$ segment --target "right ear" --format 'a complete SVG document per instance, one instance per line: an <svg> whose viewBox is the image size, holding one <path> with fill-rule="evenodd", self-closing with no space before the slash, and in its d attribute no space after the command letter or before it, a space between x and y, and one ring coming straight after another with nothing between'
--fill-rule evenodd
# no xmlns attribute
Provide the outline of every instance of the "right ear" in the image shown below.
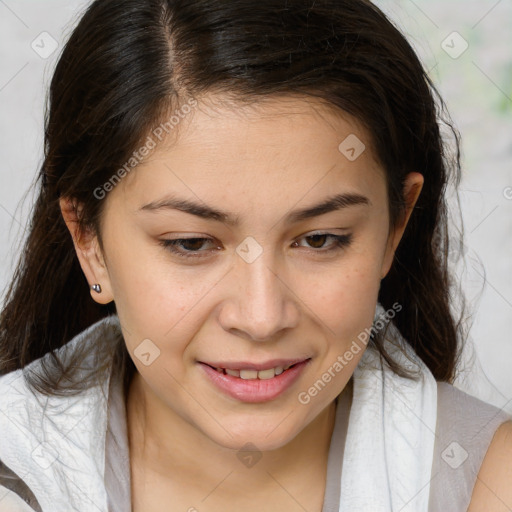
<svg viewBox="0 0 512 512"><path fill-rule="evenodd" d="M89 230L85 232L80 231L78 222L81 208L75 199L61 197L59 201L61 212L67 227L72 237L76 253L80 263L81 267L90 286L94 284L100 284L102 291L98 293L91 289L90 292L93 299L100 304L107 304L113 300L113 296L110 279L103 255L99 245L97 236Z"/></svg>

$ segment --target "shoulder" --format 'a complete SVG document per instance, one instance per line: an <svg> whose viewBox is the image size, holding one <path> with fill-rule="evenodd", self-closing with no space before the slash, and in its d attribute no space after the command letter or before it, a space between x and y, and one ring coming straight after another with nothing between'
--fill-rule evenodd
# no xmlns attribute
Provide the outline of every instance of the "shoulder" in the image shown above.
<svg viewBox="0 0 512 512"><path fill-rule="evenodd" d="M505 512L511 510L512 504L512 419L501 424L494 434L477 476L468 512Z"/></svg>
<svg viewBox="0 0 512 512"><path fill-rule="evenodd" d="M512 419L511 416L498 407L476 397L458 388L451 383L437 381L437 397L438 417L439 423L452 432L467 434L473 432L475 436L485 429L486 433L492 435L500 424ZM483 436L478 435L482 440Z"/></svg>
<svg viewBox="0 0 512 512"><path fill-rule="evenodd" d="M497 428L505 422L512 420L511 416L498 407L476 397L446 382L437 382L437 406L438 414L437 418L438 434L442 437L454 437L460 439L460 443L472 448L477 446L483 449L482 458Z"/></svg>
<svg viewBox="0 0 512 512"><path fill-rule="evenodd" d="M511 425L512 417L501 409L470 394L446 382L437 382L437 420L430 496L431 506L430 510L436 511L445 510L462 510L467 511L472 499L472 493L478 481L477 477L488 452L492 454L491 444L501 439L504 424ZM494 510L485 507L481 509L473 508L471 512L485 511L494 512Z"/></svg>

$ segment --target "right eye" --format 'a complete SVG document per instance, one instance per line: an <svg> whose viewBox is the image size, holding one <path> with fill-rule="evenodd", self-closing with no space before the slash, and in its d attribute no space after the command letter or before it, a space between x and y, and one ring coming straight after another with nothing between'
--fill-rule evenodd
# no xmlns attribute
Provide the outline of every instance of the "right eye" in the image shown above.
<svg viewBox="0 0 512 512"><path fill-rule="evenodd" d="M213 240L209 238L181 238L179 239L168 239L160 240L160 244L167 250L176 255L187 258L196 257L205 257L200 254L206 252L198 250L204 245L205 242L213 242ZM185 250L177 249L180 247L185 248Z"/></svg>

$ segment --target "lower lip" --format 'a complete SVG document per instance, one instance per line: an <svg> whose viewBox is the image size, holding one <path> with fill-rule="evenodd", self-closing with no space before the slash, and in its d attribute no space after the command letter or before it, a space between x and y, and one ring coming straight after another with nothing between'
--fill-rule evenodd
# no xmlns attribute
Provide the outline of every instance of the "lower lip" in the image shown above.
<svg viewBox="0 0 512 512"><path fill-rule="evenodd" d="M245 402L253 403L269 401L276 398L291 386L298 378L311 359L309 359L290 368L279 375L269 379L250 379L246 380L222 373L203 363L199 363L213 383L222 391L233 398Z"/></svg>

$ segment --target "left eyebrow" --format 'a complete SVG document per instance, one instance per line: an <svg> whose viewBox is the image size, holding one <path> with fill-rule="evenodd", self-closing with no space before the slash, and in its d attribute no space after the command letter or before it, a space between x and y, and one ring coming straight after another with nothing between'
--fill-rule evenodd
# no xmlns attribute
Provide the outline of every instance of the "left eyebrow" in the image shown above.
<svg viewBox="0 0 512 512"><path fill-rule="evenodd" d="M285 217L285 223L292 223L316 217L324 214L354 206L362 205L367 206L371 206L371 202L369 198L360 194L352 193L344 193L340 194L336 194L317 204L303 209L293 211Z"/></svg>
<svg viewBox="0 0 512 512"><path fill-rule="evenodd" d="M149 211L154 212L159 210L174 209L208 220L212 220L224 223L233 226L238 226L240 219L238 215L223 211L208 205L197 203L190 200L173 196L168 196L159 200L151 202L141 207L138 211ZM353 206L361 205L366 206L371 206L372 204L369 198L357 193L341 193L330 197L317 204L301 209L295 210L287 214L284 220L285 224L290 224L323 215L330 212L344 209Z"/></svg>

